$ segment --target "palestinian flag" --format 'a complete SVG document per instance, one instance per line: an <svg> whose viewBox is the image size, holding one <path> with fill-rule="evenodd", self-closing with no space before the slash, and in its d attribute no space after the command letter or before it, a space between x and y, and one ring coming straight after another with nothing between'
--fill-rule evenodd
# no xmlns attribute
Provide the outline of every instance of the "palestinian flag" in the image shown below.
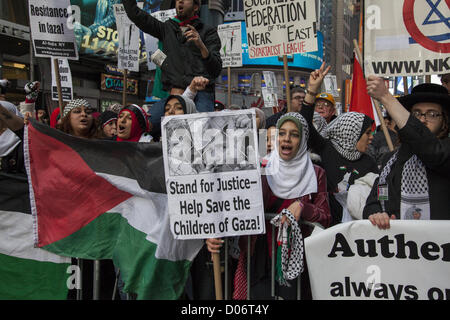
<svg viewBox="0 0 450 320"><path fill-rule="evenodd" d="M152 143L140 143L82 139L68 135L31 120L25 131L24 142L25 163L30 187L31 210L34 218L35 242L37 246L59 255L89 259L112 259L116 267L120 269L125 292L137 294L138 299L177 299L183 291L192 261L204 243L200 240L175 240L170 230L161 144Z"/></svg>
<svg viewBox="0 0 450 320"><path fill-rule="evenodd" d="M0 172L0 300L47 300L66 299L68 292L67 282L71 274L67 272L70 265L71 259L34 247L33 236L33 219L31 214L28 183L25 175L8 174Z"/></svg>

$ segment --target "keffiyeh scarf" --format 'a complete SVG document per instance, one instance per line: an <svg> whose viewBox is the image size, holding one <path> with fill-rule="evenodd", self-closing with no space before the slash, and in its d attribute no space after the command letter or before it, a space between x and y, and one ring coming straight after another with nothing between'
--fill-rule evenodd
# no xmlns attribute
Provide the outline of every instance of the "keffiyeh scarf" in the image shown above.
<svg viewBox="0 0 450 320"><path fill-rule="evenodd" d="M346 159L352 161L358 160L363 154L356 149L356 145L361 136L362 129L365 117L367 117L364 114L356 112L348 112L341 115L328 124L326 135L340 155Z"/></svg>
<svg viewBox="0 0 450 320"><path fill-rule="evenodd" d="M421 220L430 220L430 214L429 191L426 169L423 163L415 154L404 163L401 177L400 204L400 211L401 219L410 220L414 219ZM379 185L386 185L386 180L391 171L392 166L398 160L398 150L388 161L380 174ZM380 200L381 205L384 212L386 211L385 208L384 200Z"/></svg>
<svg viewBox="0 0 450 320"><path fill-rule="evenodd" d="M277 279L280 284L281 285L290 287L288 280L296 279L304 270L304 266L303 257L304 253L302 233L298 224L291 212L287 209L283 209L280 214L279 214L271 220L271 224L278 227L278 235L277 239L278 243L277 258ZM287 223L281 224L281 219L285 214L291 225Z"/></svg>

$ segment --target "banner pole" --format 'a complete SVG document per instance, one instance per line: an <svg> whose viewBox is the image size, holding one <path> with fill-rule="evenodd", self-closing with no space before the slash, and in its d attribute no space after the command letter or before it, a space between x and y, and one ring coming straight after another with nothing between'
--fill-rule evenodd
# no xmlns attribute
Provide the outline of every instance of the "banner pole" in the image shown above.
<svg viewBox="0 0 450 320"><path fill-rule="evenodd" d="M383 132L390 151L393 151L394 149L391 138L390 136L383 117L378 100L374 99L371 96L371 101L372 101L375 107L378 117L379 118L381 123L381 127ZM364 64L361 53L359 49L358 43L355 38L354 40L353 38L354 47L359 60L362 65ZM366 74L364 76L367 80Z"/></svg>
<svg viewBox="0 0 450 320"><path fill-rule="evenodd" d="M231 104L231 68L229 67L227 67L227 71L228 91L227 100L228 108Z"/></svg>
<svg viewBox="0 0 450 320"><path fill-rule="evenodd" d="M54 58L52 58L54 66L56 80L58 96L58 103L60 110L60 114L61 120L63 117L63 113L64 109L62 96L61 83L59 68L59 63L58 59Z"/></svg>
<svg viewBox="0 0 450 320"><path fill-rule="evenodd" d="M222 287L221 273L220 266L220 254L218 253L212 253L213 264L214 274L215 288L216 300L223 300Z"/></svg>
<svg viewBox="0 0 450 320"><path fill-rule="evenodd" d="M127 87L127 69L124 69L123 76L123 84L122 101L122 106L125 107L126 105L126 97L127 91L126 93Z"/></svg>
<svg viewBox="0 0 450 320"><path fill-rule="evenodd" d="M425 82L427 83L431 83L431 75L425 75Z"/></svg>
<svg viewBox="0 0 450 320"><path fill-rule="evenodd" d="M287 55L283 55L284 74L285 80L286 92L287 110L289 112L291 112L290 90L290 83L289 79L288 68Z"/></svg>
<svg viewBox="0 0 450 320"><path fill-rule="evenodd" d="M93 300L100 300L100 260L94 260L93 281Z"/></svg>
<svg viewBox="0 0 450 320"><path fill-rule="evenodd" d="M403 76L404 93L404 95L407 95L409 93L408 84L408 78L407 76Z"/></svg>

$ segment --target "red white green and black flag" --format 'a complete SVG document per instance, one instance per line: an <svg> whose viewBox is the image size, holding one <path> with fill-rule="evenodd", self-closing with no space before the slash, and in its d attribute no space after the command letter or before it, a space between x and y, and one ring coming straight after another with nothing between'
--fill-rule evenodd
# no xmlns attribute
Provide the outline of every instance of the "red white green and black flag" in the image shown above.
<svg viewBox="0 0 450 320"><path fill-rule="evenodd" d="M58 255L88 259L113 259L114 264L120 269L125 292L137 294L138 299L177 299L183 291L192 261L202 246L202 240L175 240L170 231L162 153L162 147L158 144L89 140L68 135L31 120L25 130L24 141L25 164L27 169L32 213L34 225L35 245Z"/></svg>

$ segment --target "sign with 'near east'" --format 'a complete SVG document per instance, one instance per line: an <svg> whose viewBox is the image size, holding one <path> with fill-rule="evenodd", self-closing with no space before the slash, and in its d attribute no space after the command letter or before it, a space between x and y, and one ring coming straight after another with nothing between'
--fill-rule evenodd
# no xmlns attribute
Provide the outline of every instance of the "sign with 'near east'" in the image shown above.
<svg viewBox="0 0 450 320"><path fill-rule="evenodd" d="M250 58L255 58L276 56L312 52L317 51L316 9L314 0L288 0L284 1L270 0L244 0L245 14L245 19Z"/></svg>

